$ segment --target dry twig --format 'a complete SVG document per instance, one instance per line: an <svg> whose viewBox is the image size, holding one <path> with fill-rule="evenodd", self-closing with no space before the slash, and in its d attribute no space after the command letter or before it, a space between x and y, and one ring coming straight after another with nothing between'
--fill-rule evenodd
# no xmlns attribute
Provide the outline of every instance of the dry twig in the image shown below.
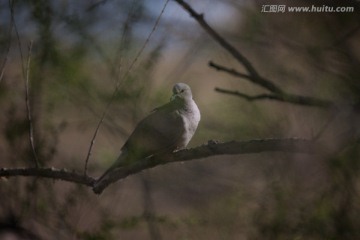
<svg viewBox="0 0 360 240"><path fill-rule="evenodd" d="M29 86L30 70L31 54L33 42L30 42L28 50L28 54L26 70L25 87L25 98L27 114L29 129L29 140L32 152L36 167L38 168L39 167L39 163L35 147L34 138L33 122L32 119L31 108L29 96Z"/></svg>
<svg viewBox="0 0 360 240"><path fill-rule="evenodd" d="M103 113L95 130L92 140L91 140L89 148L86 159L85 158L84 174L86 177L87 173L89 159L92 153L92 149L94 145L98 132L102 124L111 105L119 89L120 85L116 83L115 89L110 100L105 109ZM167 5L169 1L170 0L167 0L164 5L157 19L156 20L152 29L144 43L127 70L122 79L125 79L128 75L132 69L138 59L141 55L145 48L149 42L152 35L155 31L158 25Z"/></svg>

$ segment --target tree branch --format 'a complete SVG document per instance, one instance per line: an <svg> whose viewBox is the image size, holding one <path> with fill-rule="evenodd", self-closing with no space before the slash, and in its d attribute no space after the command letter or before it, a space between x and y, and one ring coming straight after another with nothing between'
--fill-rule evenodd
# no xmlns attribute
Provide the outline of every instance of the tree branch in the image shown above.
<svg viewBox="0 0 360 240"><path fill-rule="evenodd" d="M46 168L16 168L14 169L0 168L0 177L4 177L25 176L40 177L45 178L49 178L57 180L61 180L90 186L92 186L95 180L92 178L66 169Z"/></svg>
<svg viewBox="0 0 360 240"><path fill-rule="evenodd" d="M248 73L248 74L239 73L232 69L227 69L223 67L215 66L213 62L209 62L210 66L214 67L218 70L225 71L233 75L244 78L268 90L274 94L277 99L281 99L281 101L286 102L309 106L324 107L330 107L334 105L333 103L329 101L316 98L297 95L289 94L287 93L274 83L270 80L261 76L248 59L214 30L204 19L203 14L198 13L188 4L182 0L175 0L178 4L184 8L199 24L209 35L225 49L239 62L244 66Z"/></svg>
<svg viewBox="0 0 360 240"><path fill-rule="evenodd" d="M293 139L261 139L263 140L239 141L234 141L222 143L218 143L210 140L207 144L191 149L185 149L166 156L159 156L143 159L142 161L138 161L130 166L117 169L109 173L108 177L95 184L93 190L96 194L100 194L107 186L121 179L123 179L130 175L140 172L143 170L152 168L156 166L176 162L180 162L220 155L228 155L243 154L280 151L281 152L304 153L314 153L318 146L315 147L315 143L309 140Z"/></svg>
<svg viewBox="0 0 360 240"><path fill-rule="evenodd" d="M258 72L256 70L252 65L249 60L238 51L213 29L204 19L203 14L200 14L195 11L190 5L182 0L174 0L185 9L200 25L208 34L224 48L237 60L244 66L249 73L251 75L255 76L259 76Z"/></svg>
<svg viewBox="0 0 360 240"><path fill-rule="evenodd" d="M215 87L215 91L226 94L233 95L243 98L249 101L262 100L268 99L269 100L273 100L284 101L277 96L278 95L268 94L263 94L252 96L245 94L235 90L229 90Z"/></svg>
<svg viewBox="0 0 360 240"><path fill-rule="evenodd" d="M215 63L213 61L209 61L208 65L213 68L217 70L218 71L223 71L227 73L236 77L244 78L250 80L252 80L252 77L250 75L238 72L237 70L228 68Z"/></svg>
<svg viewBox="0 0 360 240"><path fill-rule="evenodd" d="M278 101L291 103L306 106L330 107L332 104L328 101L315 98L311 98L299 95L287 94L282 95L272 94L263 94L252 96L245 94L235 90L228 90L220 88L215 88L215 91L226 94L234 95L245 99L249 101L262 100L274 100Z"/></svg>
<svg viewBox="0 0 360 240"><path fill-rule="evenodd" d="M262 140L239 141L235 141L220 143L213 141L209 141L208 143L195 148L181 150L165 156L159 156L147 158L136 162L132 165L118 169L110 173L108 177L97 183L94 178L72 171L64 169L48 168L17 168L13 169L3 168L0 169L0 177L7 177L24 176L48 178L66 181L93 187L93 191L99 195L107 186L130 175L138 173L146 169L152 168L156 166L170 163L187 161L220 155L231 155L257 153L268 152L279 152L302 153L312 154L320 152L321 147L313 141L300 139L260 139Z"/></svg>

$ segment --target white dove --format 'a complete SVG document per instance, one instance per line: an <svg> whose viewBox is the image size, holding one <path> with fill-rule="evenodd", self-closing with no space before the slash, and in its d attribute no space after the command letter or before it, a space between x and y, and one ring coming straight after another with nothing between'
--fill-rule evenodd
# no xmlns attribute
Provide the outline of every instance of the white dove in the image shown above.
<svg viewBox="0 0 360 240"><path fill-rule="evenodd" d="M155 109L137 125L133 132L125 143L121 149L121 154L115 162L95 183L93 188L95 192L102 192L97 189L101 182L105 180L108 174L117 168L124 166L130 165L135 161L139 161L152 155L168 153L185 148L193 136L196 130L201 117L200 112L192 97L192 93L190 88L187 84L181 83L177 83L173 86L171 101L162 106Z"/></svg>

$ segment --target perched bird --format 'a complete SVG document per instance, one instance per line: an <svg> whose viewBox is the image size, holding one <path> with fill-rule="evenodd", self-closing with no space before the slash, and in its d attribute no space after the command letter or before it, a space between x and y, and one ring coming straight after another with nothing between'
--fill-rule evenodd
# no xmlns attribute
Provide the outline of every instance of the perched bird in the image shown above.
<svg viewBox="0 0 360 240"><path fill-rule="evenodd" d="M121 154L112 166L95 182L94 189L95 192L102 192L98 188L108 175L112 171L117 168L129 165L136 161L155 155L168 153L185 148L196 131L200 118L200 112L192 97L192 93L190 87L183 83L176 83L172 89L173 94L170 101L164 105L155 109L137 125L133 132L125 143L121 149Z"/></svg>

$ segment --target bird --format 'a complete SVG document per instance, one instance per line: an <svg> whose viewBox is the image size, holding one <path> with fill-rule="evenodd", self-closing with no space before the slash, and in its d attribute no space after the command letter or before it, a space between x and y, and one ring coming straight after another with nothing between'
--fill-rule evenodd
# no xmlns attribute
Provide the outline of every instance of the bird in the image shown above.
<svg viewBox="0 0 360 240"><path fill-rule="evenodd" d="M199 109L193 98L191 89L186 83L176 83L172 89L172 95L169 102L155 109L147 116L139 122L121 149L121 153L117 159L109 169L100 177L96 181L93 188L94 192L101 192L100 187L110 173L121 167L128 166L137 161L156 155L171 153L186 148L194 134L198 126L201 116Z"/></svg>

